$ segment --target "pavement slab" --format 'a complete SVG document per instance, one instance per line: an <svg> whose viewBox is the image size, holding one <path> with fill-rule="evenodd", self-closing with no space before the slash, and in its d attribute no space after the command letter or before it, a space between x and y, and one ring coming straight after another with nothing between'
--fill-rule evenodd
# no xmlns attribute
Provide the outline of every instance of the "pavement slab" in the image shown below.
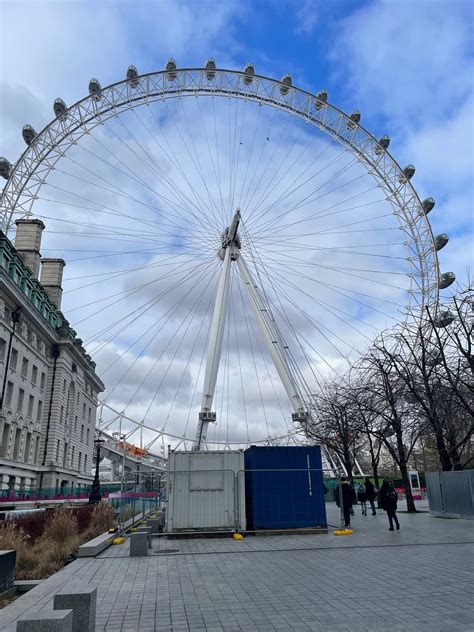
<svg viewBox="0 0 474 632"><path fill-rule="evenodd" d="M361 516L356 506L353 519L354 535L338 537L332 533L279 536L248 536L239 542L230 538L169 540L161 536L153 538L153 546L147 557L129 557L129 542L108 549L95 558L80 558L0 611L0 631L15 632L17 618L27 612L52 609L54 593L97 587L97 632L268 632L276 630L291 632L424 632L474 632L474 601L471 594L474 581L474 521L437 519L426 512L415 515L400 513L401 531L389 532L385 514ZM338 514L334 505L328 505L328 518L331 525L338 526Z"/></svg>

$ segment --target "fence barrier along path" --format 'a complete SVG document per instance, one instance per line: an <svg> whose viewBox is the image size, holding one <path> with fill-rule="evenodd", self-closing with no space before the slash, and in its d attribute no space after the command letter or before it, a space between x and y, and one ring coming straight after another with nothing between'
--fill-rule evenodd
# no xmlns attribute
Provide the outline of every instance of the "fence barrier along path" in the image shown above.
<svg viewBox="0 0 474 632"><path fill-rule="evenodd" d="M441 471L431 472L426 472L426 478L428 499L430 512L439 516L455 518L467 518L474 519L474 470L465 470L461 471L453 471L445 472Z"/></svg>

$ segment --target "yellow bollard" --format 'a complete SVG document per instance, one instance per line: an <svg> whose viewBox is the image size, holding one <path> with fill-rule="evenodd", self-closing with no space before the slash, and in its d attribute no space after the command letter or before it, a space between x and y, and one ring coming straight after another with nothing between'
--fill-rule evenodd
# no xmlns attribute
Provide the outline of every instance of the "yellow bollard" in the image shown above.
<svg viewBox="0 0 474 632"><path fill-rule="evenodd" d="M123 544L125 540L125 538L121 537L117 537L119 538L115 538L112 542L112 544L116 545Z"/></svg>
<svg viewBox="0 0 474 632"><path fill-rule="evenodd" d="M242 534L238 533L234 533L232 537L233 537L234 540L243 540L244 538L244 536Z"/></svg>
<svg viewBox="0 0 474 632"><path fill-rule="evenodd" d="M340 530L335 530L334 533L335 536L342 536L351 535L353 534L353 530L349 529L338 529Z"/></svg>

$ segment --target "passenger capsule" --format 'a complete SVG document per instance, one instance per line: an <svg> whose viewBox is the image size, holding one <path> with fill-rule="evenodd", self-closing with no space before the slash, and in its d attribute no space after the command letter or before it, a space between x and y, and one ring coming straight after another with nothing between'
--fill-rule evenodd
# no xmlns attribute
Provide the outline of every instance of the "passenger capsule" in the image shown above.
<svg viewBox="0 0 474 632"><path fill-rule="evenodd" d="M89 83L89 93L93 98L97 100L100 99L101 93L101 85L99 81L95 78L92 78Z"/></svg>
<svg viewBox="0 0 474 632"><path fill-rule="evenodd" d="M445 289L449 287L455 281L456 277L454 273L452 272L447 272L440 275L438 286L439 289Z"/></svg>
<svg viewBox="0 0 474 632"><path fill-rule="evenodd" d="M356 110L355 111L351 113L349 122L348 120L347 123L347 128L350 129L354 128L360 121L361 117L361 115L360 111Z"/></svg>
<svg viewBox="0 0 474 632"><path fill-rule="evenodd" d="M254 78L255 72L254 66L251 64L247 64L244 69L244 82L247 86L248 85L252 84Z"/></svg>
<svg viewBox="0 0 474 632"><path fill-rule="evenodd" d="M447 234L443 233L438 235L435 238L435 250L438 251L445 247L449 240L449 238Z"/></svg>
<svg viewBox="0 0 474 632"><path fill-rule="evenodd" d="M32 143L37 134L36 133L34 129L31 125L25 125L22 130L22 135L25 142L28 146Z"/></svg>
<svg viewBox="0 0 474 632"><path fill-rule="evenodd" d="M443 328L447 326L452 323L455 319L455 315L448 309L444 310L441 310L434 319L434 325L438 328Z"/></svg>
<svg viewBox="0 0 474 632"><path fill-rule="evenodd" d="M320 110L327 102L328 97L328 93L327 90L320 90L316 95L315 106L317 110Z"/></svg>
<svg viewBox="0 0 474 632"><path fill-rule="evenodd" d="M426 215L433 209L435 205L435 201L434 198L430 197L425 199L422 202L422 208L424 212Z"/></svg>
<svg viewBox="0 0 474 632"><path fill-rule="evenodd" d="M168 80L173 81L175 80L177 76L176 69L176 64L174 59L170 58L167 63L166 66L167 76Z"/></svg>
<svg viewBox="0 0 474 632"><path fill-rule="evenodd" d="M442 360L441 351L433 346L433 347L426 349L425 361L428 366L435 366L439 364Z"/></svg>
<svg viewBox="0 0 474 632"><path fill-rule="evenodd" d="M285 96L289 93L289 89L292 85L292 79L291 75L287 74L282 77L279 88L282 95Z"/></svg>
<svg viewBox="0 0 474 632"><path fill-rule="evenodd" d="M53 108L55 116L58 117L62 116L67 111L67 107L65 103L61 98L56 98L53 104Z"/></svg>
<svg viewBox="0 0 474 632"><path fill-rule="evenodd" d="M206 73L206 77L208 81L210 81L214 80L216 67L215 60L211 58L209 58L205 65Z"/></svg>
<svg viewBox="0 0 474 632"><path fill-rule="evenodd" d="M126 78L131 86L135 88L139 85L138 74L137 68L133 65L131 65L127 68L126 77Z"/></svg>
<svg viewBox="0 0 474 632"><path fill-rule="evenodd" d="M378 144L375 149L376 156L381 154L388 149L388 148L390 144L390 137L386 135L379 139Z"/></svg>
<svg viewBox="0 0 474 632"><path fill-rule="evenodd" d="M8 179L10 175L11 171L11 163L4 157L0 157L0 174L4 179Z"/></svg>
<svg viewBox="0 0 474 632"><path fill-rule="evenodd" d="M408 164L403 170L403 175L399 175L399 182L402 183L406 180L410 181L415 172L415 166L411 164Z"/></svg>

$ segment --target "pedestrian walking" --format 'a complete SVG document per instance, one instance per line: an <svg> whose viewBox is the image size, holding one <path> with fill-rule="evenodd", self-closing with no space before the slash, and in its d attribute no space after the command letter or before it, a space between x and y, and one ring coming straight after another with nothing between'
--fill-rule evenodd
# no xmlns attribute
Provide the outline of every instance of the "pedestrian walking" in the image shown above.
<svg viewBox="0 0 474 632"><path fill-rule="evenodd" d="M372 516L376 515L375 503L376 491L374 486L372 482L370 481L369 477L365 477L365 488L366 492L367 500L370 504L372 511Z"/></svg>
<svg viewBox="0 0 474 632"><path fill-rule="evenodd" d="M342 501L342 506L345 525L346 529L350 527L350 519L351 515L352 505L355 499L354 491L352 487L346 477L341 477L341 485L335 487L335 499L337 507L341 507L341 503ZM342 498L340 498L340 489L342 494Z"/></svg>
<svg viewBox="0 0 474 632"><path fill-rule="evenodd" d="M381 488L379 497L380 501L380 506L386 511L390 525L389 530L394 532L394 528L393 524L395 523L397 531L401 528L396 514L398 495L394 488L393 481L385 480L384 481Z"/></svg>
<svg viewBox="0 0 474 632"><path fill-rule="evenodd" d="M367 496L366 489L364 483L360 483L358 487L357 496L359 502L361 503L362 513L363 516L367 516Z"/></svg>

